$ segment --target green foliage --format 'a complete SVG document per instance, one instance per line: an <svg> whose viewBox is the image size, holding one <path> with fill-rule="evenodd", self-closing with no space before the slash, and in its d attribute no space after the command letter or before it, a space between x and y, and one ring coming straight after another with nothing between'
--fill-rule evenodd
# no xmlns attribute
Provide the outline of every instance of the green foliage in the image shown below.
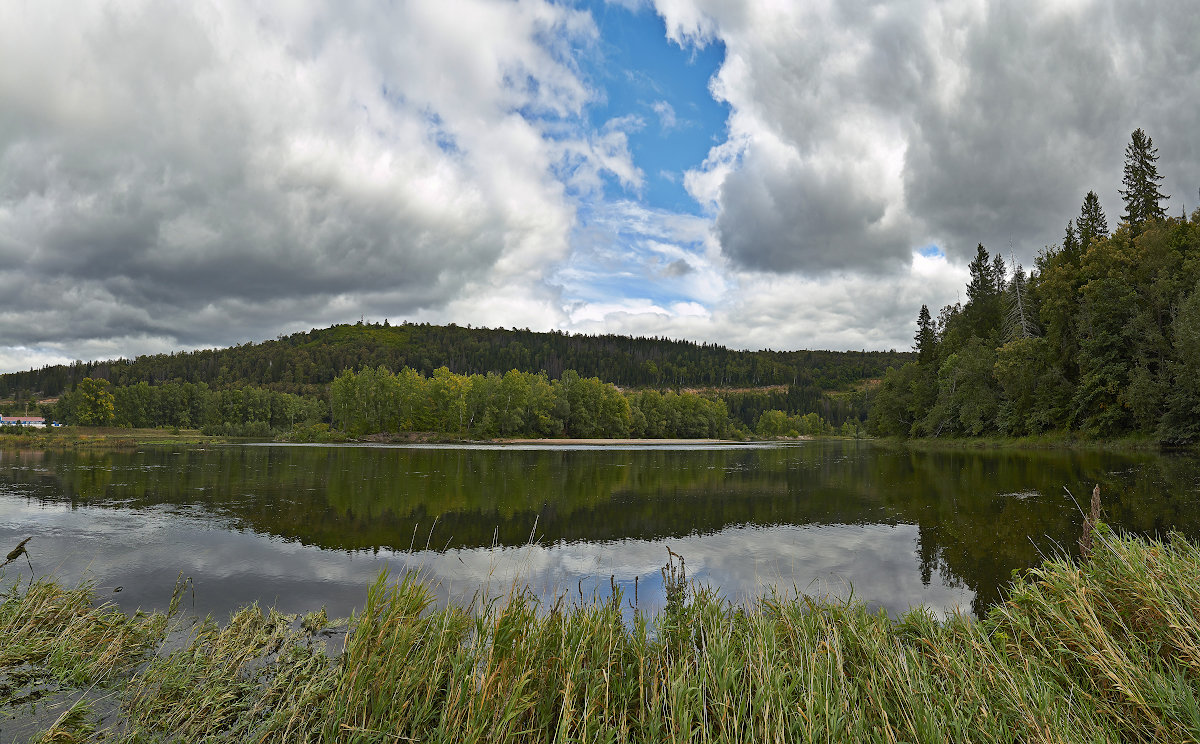
<svg viewBox="0 0 1200 744"><path fill-rule="evenodd" d="M937 378L938 394L930 411L918 425L916 432L933 437L957 433L977 436L994 430L999 403L997 384L993 371L995 364L995 351L973 336L958 352L950 354L939 368Z"/></svg>
<svg viewBox="0 0 1200 744"><path fill-rule="evenodd" d="M1017 338L997 349L993 373L1000 386L1002 395L997 417L999 431L1010 436L1019 436L1038 433L1059 428L1066 422L1070 389L1054 361L1049 342L1044 338Z"/></svg>
<svg viewBox="0 0 1200 744"><path fill-rule="evenodd" d="M917 332L914 338L914 349L917 354L917 363L924 365L934 365L937 355L937 331L927 306L923 304L918 315Z"/></svg>
<svg viewBox="0 0 1200 744"><path fill-rule="evenodd" d="M1161 203L1169 198L1159 191L1159 183L1163 177L1158 173L1157 166L1158 155L1152 139L1139 127L1132 133L1130 142L1126 147L1124 170L1122 182L1124 187L1120 192L1126 207L1126 214L1121 217L1137 234L1146 222L1165 219L1165 209Z"/></svg>
<svg viewBox="0 0 1200 744"><path fill-rule="evenodd" d="M84 362L0 375L0 398L34 392L47 398L72 389L85 377L108 379L115 387L128 387L144 381L153 387L168 382L205 384L214 389L257 387L316 397L345 369L409 368L428 378L442 365L456 374L503 374L513 369L526 373L546 372L549 380L558 379L567 368L623 387L668 389L774 386L791 384L806 376L821 390L839 390L882 375L886 368L906 361L907 353L854 351L733 351L722 346L667 339L608 335L598 336L406 323L394 325L364 323L313 330L255 344L118 360Z"/></svg>
<svg viewBox="0 0 1200 744"><path fill-rule="evenodd" d="M1089 191L1085 197L1080 214L1076 222L1079 234L1078 241L1081 250L1086 250L1094 239L1103 238L1109 235L1107 220L1099 203L1098 197L1094 191Z"/></svg>
<svg viewBox="0 0 1200 744"><path fill-rule="evenodd" d="M755 430L757 435L764 438L781 437L814 436L826 435L835 433L834 427L829 424L816 413L810 413L799 416L788 416L781 411L774 410L765 412L761 415Z"/></svg>
<svg viewBox="0 0 1200 744"><path fill-rule="evenodd" d="M106 380L99 380L91 378L84 378L77 387L74 409L75 423L86 426L104 426L112 423L115 416L115 398L109 390L110 386Z"/></svg>
<svg viewBox="0 0 1200 744"><path fill-rule="evenodd" d="M273 433L320 421L326 414L326 405L319 400L255 387L233 390L211 390L206 384L172 383L152 385L143 382L124 387L113 387L106 381L84 380L76 389L61 396L51 412L51 417L68 424L91 425L109 424L126 428L164 427L177 428L197 428L207 433L220 435L266 437Z"/></svg>
<svg viewBox="0 0 1200 744"><path fill-rule="evenodd" d="M1126 152L1125 189L1126 221L1111 233L1095 192L1088 191L1077 219L1068 220L1062 246L1045 248L1028 277L1019 265L1008 280L1003 265L980 244L971 263L966 305L943 307L932 335L925 307L917 321L918 366L888 375L874 398L868 422L875 433L974 436L996 432L1016 437L1052 430L1071 430L1098 437L1156 435L1163 443L1186 444L1200 439L1200 356L1190 348L1200 315L1195 294L1200 278L1200 210L1190 218L1167 218L1160 203L1167 198L1158 191L1157 154L1149 137L1137 129ZM927 351L935 334L936 355Z"/></svg>
<svg viewBox="0 0 1200 744"><path fill-rule="evenodd" d="M729 434L729 414L723 401L691 393L649 391L625 393L597 378L583 378L572 370L565 371L559 380L550 381L545 373L533 374L512 370L502 375L457 375L442 367L428 378L407 367L394 375L383 368L345 371L331 384L330 395L333 426L351 435L401 431L426 431L475 437L552 437L607 438L633 436L656 438L719 438Z"/></svg>
<svg viewBox="0 0 1200 744"><path fill-rule="evenodd" d="M913 361L900 367L888 370L876 391L867 422L867 431L880 436L909 436L919 415L924 415L924 408L917 404L917 394L926 391L926 377L920 366Z"/></svg>

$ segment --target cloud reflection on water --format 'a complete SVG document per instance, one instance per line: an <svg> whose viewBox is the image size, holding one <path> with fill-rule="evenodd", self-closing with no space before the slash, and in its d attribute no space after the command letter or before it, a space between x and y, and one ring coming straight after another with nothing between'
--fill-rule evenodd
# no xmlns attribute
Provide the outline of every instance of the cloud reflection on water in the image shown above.
<svg viewBox="0 0 1200 744"><path fill-rule="evenodd" d="M439 600L468 603L479 593L501 595L514 586L527 586L542 596L607 595L611 576L632 601L636 577L640 610L658 611L663 600L659 570L667 558L666 546L686 557L689 577L739 602L772 591L854 596L896 614L915 603L925 603L936 611L969 610L973 593L936 573L926 586L915 572L917 529L914 525L734 526L715 533L662 540L628 539L602 542L418 551L334 551L236 528L199 507L155 507L132 510L78 507L6 498L0 500L0 546L34 533L30 548L39 575L53 574L65 582L94 581L102 599L111 599L125 609L166 607L177 576L191 577L194 593L186 596L187 609L221 618L239 606L255 602L287 612L305 612L324 606L332 616L346 616L364 600L367 586L386 568L395 576L417 569L429 583ZM4 583L29 576L10 569Z"/></svg>

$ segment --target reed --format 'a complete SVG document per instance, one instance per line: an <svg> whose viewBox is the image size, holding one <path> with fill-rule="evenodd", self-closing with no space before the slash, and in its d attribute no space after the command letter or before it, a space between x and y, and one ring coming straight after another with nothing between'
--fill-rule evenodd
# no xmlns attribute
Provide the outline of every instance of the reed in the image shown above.
<svg viewBox="0 0 1200 744"><path fill-rule="evenodd" d="M380 577L350 625L340 654L327 653L320 641L325 617L290 618L248 607L222 626L209 622L197 626L181 649L154 655L119 681L123 719L109 737L116 741L460 742L944 742L1200 742L1200 547L1181 538L1150 540L1114 534L1101 523L1094 526L1089 560L1055 558L1015 578L1006 601L980 620L958 616L939 620L922 607L894 619L852 601L774 595L737 607L709 588L686 583L681 564L668 567L667 608L653 617L622 618L621 595L569 605L560 600L547 607L524 590L472 608L434 606L431 590L415 577ZM51 636L61 613L44 609L53 585L35 585L27 594L6 596L1 625L24 629L1 638ZM80 595L66 592L59 601L67 618L88 612ZM111 680L115 666L92 654L84 667Z"/></svg>

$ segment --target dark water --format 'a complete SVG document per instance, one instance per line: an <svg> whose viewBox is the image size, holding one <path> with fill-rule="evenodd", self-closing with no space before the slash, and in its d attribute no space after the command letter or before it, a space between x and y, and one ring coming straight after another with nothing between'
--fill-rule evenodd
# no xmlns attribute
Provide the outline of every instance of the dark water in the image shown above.
<svg viewBox="0 0 1200 744"><path fill-rule="evenodd" d="M1101 483L1107 522L1139 533L1164 534L1171 529L1200 538L1200 461L1188 457L1067 452L927 452L832 440L784 446L586 447L352 447L246 446L150 448L115 452L0 452L0 554L28 535L34 570L72 581L87 577L123 607L162 608L180 574L193 579L185 605L218 616L253 600L291 613L326 606L331 615L346 615L364 600L366 587L384 567L395 573L420 568L441 597L466 602L480 590L496 595L519 583L543 594L606 595L613 581L641 608L652 612L663 603L660 572L669 548L685 556L689 575L737 600L774 590L858 597L894 613L921 602L938 611L982 611L999 598L1013 570L1037 564L1043 555L1074 548L1083 518L1064 486L1086 506L1092 485ZM29 578L30 567L22 560L3 569L3 585Z"/></svg>

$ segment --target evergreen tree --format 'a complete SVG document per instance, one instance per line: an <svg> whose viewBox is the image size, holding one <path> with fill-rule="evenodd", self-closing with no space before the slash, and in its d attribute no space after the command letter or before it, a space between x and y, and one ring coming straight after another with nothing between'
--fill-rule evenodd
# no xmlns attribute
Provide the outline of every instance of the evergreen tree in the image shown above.
<svg viewBox="0 0 1200 744"><path fill-rule="evenodd" d="M991 271L992 278L994 283L994 290L996 297L1001 295L1007 290L1007 280L1006 282L1007 267L1001 254L997 253L993 257Z"/></svg>
<svg viewBox="0 0 1200 744"><path fill-rule="evenodd" d="M937 348L937 333L927 305L923 304L918 315L918 329L915 338L915 345L914 349L918 354L918 364L923 365L931 365L936 362Z"/></svg>
<svg viewBox="0 0 1200 744"><path fill-rule="evenodd" d="M1080 247L1075 225L1073 220L1068 220L1063 241L1063 254L1072 260L1076 260L1080 251Z"/></svg>
<svg viewBox="0 0 1200 744"><path fill-rule="evenodd" d="M1160 203L1170 198L1159 191L1159 181L1163 180L1157 169L1156 162L1158 158L1157 149L1153 145L1152 139L1139 128L1132 133L1130 143L1126 149L1123 182L1124 188L1120 192L1126 206L1126 214L1122 217L1134 230L1135 234L1140 232L1143 224L1149 220L1156 220L1165 218L1165 208Z"/></svg>
<svg viewBox="0 0 1200 744"><path fill-rule="evenodd" d="M1097 195L1094 191L1089 191L1085 197L1079 217L1076 222L1078 229L1078 241L1082 250L1086 250L1094 238L1107 237L1109 233L1106 218L1100 206Z"/></svg>
<svg viewBox="0 0 1200 744"><path fill-rule="evenodd" d="M967 289L968 303L980 302L990 296L994 288L994 282L991 275L990 255L981 243L977 245L977 254L969 265L970 280Z"/></svg>
<svg viewBox="0 0 1200 744"><path fill-rule="evenodd" d="M997 269L984 245L978 244L976 256L969 265L970 279L967 289L968 301L965 309L968 331L981 339L985 339L1000 325L1001 315L1000 291L996 288L1003 285L1003 268L998 272L1002 275L997 279Z"/></svg>

